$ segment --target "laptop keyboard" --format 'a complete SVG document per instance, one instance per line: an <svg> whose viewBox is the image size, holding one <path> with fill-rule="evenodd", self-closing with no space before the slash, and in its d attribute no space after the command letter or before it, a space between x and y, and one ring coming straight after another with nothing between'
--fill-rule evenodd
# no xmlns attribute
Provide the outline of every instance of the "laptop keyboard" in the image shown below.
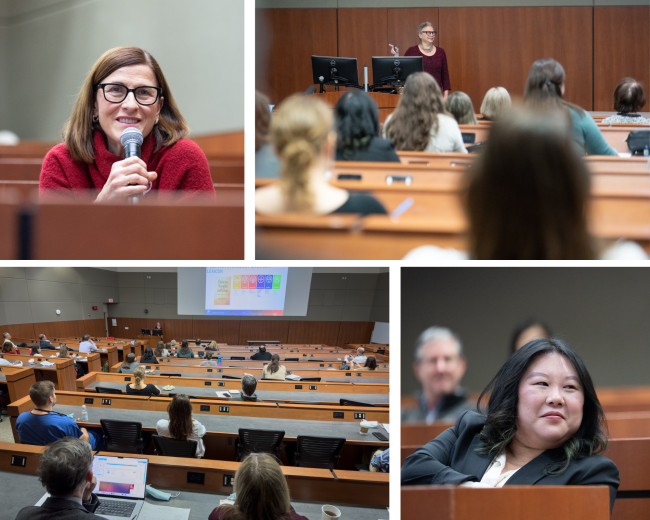
<svg viewBox="0 0 650 520"><path fill-rule="evenodd" d="M99 507L95 510L94 514L99 515L106 515L120 517L130 517L137 503L132 501L111 500L101 501Z"/></svg>

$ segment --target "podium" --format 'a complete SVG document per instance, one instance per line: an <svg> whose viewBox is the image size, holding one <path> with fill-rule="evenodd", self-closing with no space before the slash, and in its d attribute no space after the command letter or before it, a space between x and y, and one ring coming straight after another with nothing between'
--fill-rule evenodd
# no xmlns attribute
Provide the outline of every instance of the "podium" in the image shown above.
<svg viewBox="0 0 650 520"><path fill-rule="evenodd" d="M496 489L477 489L449 486L403 486L401 490L401 519L453 520L550 520L610 520L609 502L609 488L605 486L506 486Z"/></svg>
<svg viewBox="0 0 650 520"><path fill-rule="evenodd" d="M384 93L368 92L368 94L376 103L379 109L379 121L382 126L386 119L394 110L401 97L401 95ZM312 95L319 97L332 107L334 107L342 95L346 93L347 90L336 92L328 92L321 94L317 93Z"/></svg>

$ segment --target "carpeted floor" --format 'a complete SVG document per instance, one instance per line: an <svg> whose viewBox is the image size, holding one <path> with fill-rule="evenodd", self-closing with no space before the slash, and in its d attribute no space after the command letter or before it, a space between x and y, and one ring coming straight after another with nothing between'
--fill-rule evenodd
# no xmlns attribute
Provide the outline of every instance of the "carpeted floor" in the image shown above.
<svg viewBox="0 0 650 520"><path fill-rule="evenodd" d="M11 430L11 426L10 424L9 417L3 414L2 418L2 422L0 422L0 442L14 442L13 434Z"/></svg>

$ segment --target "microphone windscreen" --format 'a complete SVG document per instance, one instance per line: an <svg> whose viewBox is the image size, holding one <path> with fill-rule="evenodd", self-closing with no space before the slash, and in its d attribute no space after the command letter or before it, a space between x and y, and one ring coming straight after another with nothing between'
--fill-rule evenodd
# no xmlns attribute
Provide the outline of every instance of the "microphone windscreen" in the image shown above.
<svg viewBox="0 0 650 520"><path fill-rule="evenodd" d="M140 146L143 142L143 137L142 132L138 129L134 127L127 127L122 133L120 139L122 146L126 147L128 143L136 143Z"/></svg>

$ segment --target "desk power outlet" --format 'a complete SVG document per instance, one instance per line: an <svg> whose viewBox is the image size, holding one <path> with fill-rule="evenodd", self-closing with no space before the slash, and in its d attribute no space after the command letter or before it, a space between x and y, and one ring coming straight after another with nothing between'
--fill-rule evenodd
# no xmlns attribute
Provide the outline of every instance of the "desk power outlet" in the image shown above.
<svg viewBox="0 0 650 520"><path fill-rule="evenodd" d="M225 386L225 382L218 382L218 386L220 387L224 387Z"/></svg>
<svg viewBox="0 0 650 520"><path fill-rule="evenodd" d="M365 420L365 413L354 413L354 418L356 419Z"/></svg>
<svg viewBox="0 0 650 520"><path fill-rule="evenodd" d="M309 390L317 390L317 385L309 385Z"/></svg>
<svg viewBox="0 0 650 520"><path fill-rule="evenodd" d="M233 487L234 475L224 475L223 478L223 486L226 487Z"/></svg>
<svg viewBox="0 0 650 520"><path fill-rule="evenodd" d="M295 385L295 389L301 389L304 387L301 385Z"/></svg>
<svg viewBox="0 0 650 520"><path fill-rule="evenodd" d="M94 398L85 398L84 400L84 404L91 404L91 406L94 402Z"/></svg>
<svg viewBox="0 0 650 520"><path fill-rule="evenodd" d="M344 417L344 412L333 412L333 417L336 419L343 419Z"/></svg>
<svg viewBox="0 0 650 520"><path fill-rule="evenodd" d="M200 405L200 411L210 411L210 405Z"/></svg>
<svg viewBox="0 0 650 520"><path fill-rule="evenodd" d="M219 408L219 412L228 413L229 413L229 406L220 406Z"/></svg>
<svg viewBox="0 0 650 520"><path fill-rule="evenodd" d="M205 483L205 473L193 472L187 472L187 483L189 484L193 484L204 485Z"/></svg>
<svg viewBox="0 0 650 520"><path fill-rule="evenodd" d="M109 405L110 407L111 403L111 399L102 399L102 405Z"/></svg>
<svg viewBox="0 0 650 520"><path fill-rule="evenodd" d="M210 381L205 381L204 384L206 386L211 386L212 382Z"/></svg>
<svg viewBox="0 0 650 520"><path fill-rule="evenodd" d="M11 464L12 466L25 467L26 465L26 457L22 456L12 455L11 458Z"/></svg>

